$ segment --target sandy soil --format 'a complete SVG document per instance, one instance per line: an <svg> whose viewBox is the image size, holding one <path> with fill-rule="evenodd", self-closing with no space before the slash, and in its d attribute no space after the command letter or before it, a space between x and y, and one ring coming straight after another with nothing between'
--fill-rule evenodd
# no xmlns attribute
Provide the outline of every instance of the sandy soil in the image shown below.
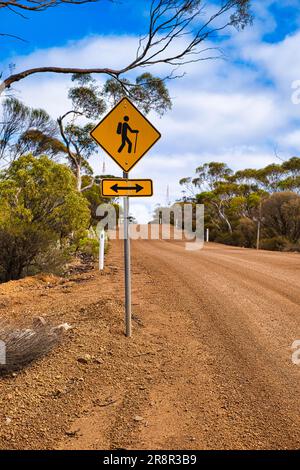
<svg viewBox="0 0 300 470"><path fill-rule="evenodd" d="M40 314L53 323L69 322L74 327L62 344L45 358L14 376L0 379L0 449L13 449L273 449L300 448L299 399L300 368L291 362L291 344L300 337L300 255L260 252L211 244L198 252L188 252L181 241L135 241L132 245L134 336L128 340L123 333L123 263L121 242L112 242L104 275L94 271L61 279L50 276L41 276L0 285L0 316L29 319ZM86 355L89 359L85 365L77 360Z"/></svg>

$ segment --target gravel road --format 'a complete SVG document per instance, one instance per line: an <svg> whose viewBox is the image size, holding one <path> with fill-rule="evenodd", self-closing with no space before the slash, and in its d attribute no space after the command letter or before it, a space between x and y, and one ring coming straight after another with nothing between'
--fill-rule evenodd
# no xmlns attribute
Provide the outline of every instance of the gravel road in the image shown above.
<svg viewBox="0 0 300 470"><path fill-rule="evenodd" d="M123 336L123 263L121 242L112 242L104 274L93 271L69 279L51 278L31 278L0 286L0 315L31 318L38 314L53 322L66 321L75 326L61 346L45 358L13 377L0 379L0 448L85 449L121 448L138 449L292 449L300 447L299 415L300 411L300 366L293 364L291 345L300 335L300 255L254 251L211 244L199 251L189 252L182 241L140 241L132 243L134 335L131 340ZM88 357L86 362L77 359Z"/></svg>

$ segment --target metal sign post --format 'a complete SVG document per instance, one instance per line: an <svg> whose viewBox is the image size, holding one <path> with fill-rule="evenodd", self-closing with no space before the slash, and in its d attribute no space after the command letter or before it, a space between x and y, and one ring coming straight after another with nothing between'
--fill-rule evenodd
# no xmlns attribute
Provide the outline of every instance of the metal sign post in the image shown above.
<svg viewBox="0 0 300 470"><path fill-rule="evenodd" d="M159 132L148 120L133 104L129 99L125 97L114 107L90 133L91 137L100 145L123 170L123 179L103 179L101 185L101 193L102 197L124 197L124 253L125 275L125 329L127 338L132 336L131 287L131 265L129 219L129 197L147 197L153 195L153 184L151 180L147 179L128 180L128 173L152 147L162 136ZM100 258L100 270L101 268L101 255Z"/></svg>
<svg viewBox="0 0 300 470"><path fill-rule="evenodd" d="M131 300L131 258L130 247L129 224L129 198L127 195L124 199L124 247L125 281L125 316L126 336L131 338L132 332L132 323ZM127 179L129 174L123 171L123 178Z"/></svg>

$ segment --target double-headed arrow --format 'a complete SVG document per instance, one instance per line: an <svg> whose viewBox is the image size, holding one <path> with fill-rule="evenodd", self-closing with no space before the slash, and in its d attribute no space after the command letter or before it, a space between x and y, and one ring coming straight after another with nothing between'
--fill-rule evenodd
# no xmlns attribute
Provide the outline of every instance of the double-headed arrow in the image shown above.
<svg viewBox="0 0 300 470"><path fill-rule="evenodd" d="M118 184L114 184L111 188L115 193L119 193L118 192L123 190L130 191L134 191L137 193L144 189L143 186L139 185L140 184L136 184L133 186L119 186Z"/></svg>
<svg viewBox="0 0 300 470"><path fill-rule="evenodd" d="M152 180L146 179L103 179L101 184L102 188L102 197L148 197L153 195L153 187Z"/></svg>

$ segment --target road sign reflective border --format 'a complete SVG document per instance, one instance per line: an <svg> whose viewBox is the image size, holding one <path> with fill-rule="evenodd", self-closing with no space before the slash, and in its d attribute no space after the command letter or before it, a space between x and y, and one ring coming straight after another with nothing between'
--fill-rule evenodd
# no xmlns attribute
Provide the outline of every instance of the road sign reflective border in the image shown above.
<svg viewBox="0 0 300 470"><path fill-rule="evenodd" d="M125 172L129 172L153 146L161 137L160 133L151 123L131 102L128 98L123 98L102 120L91 132L90 135L96 142Z"/></svg>
<svg viewBox="0 0 300 470"><path fill-rule="evenodd" d="M152 180L148 179L122 179L115 178L111 179L101 179L101 192L103 197L149 197L153 196L153 184Z"/></svg>

